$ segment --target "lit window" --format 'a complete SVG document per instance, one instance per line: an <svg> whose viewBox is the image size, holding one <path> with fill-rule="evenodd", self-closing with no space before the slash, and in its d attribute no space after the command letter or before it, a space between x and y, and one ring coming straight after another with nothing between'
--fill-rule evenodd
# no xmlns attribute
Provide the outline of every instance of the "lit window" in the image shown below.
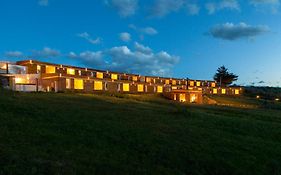
<svg viewBox="0 0 281 175"><path fill-rule="evenodd" d="M71 75L75 75L75 69L67 68L67 74Z"/></svg>
<svg viewBox="0 0 281 175"><path fill-rule="evenodd" d="M196 86L201 86L201 82L196 82Z"/></svg>
<svg viewBox="0 0 281 175"><path fill-rule="evenodd" d="M189 84L190 86L194 86L194 81L190 81Z"/></svg>
<svg viewBox="0 0 281 175"><path fill-rule="evenodd" d="M186 100L186 95L184 94L180 94L179 97L180 102L185 102Z"/></svg>
<svg viewBox="0 0 281 175"><path fill-rule="evenodd" d="M117 80L118 79L118 75L116 74L111 74L111 79L113 80Z"/></svg>
<svg viewBox="0 0 281 175"><path fill-rule="evenodd" d="M190 103L195 103L197 101L197 97L196 94L190 94Z"/></svg>
<svg viewBox="0 0 281 175"><path fill-rule="evenodd" d="M84 89L84 83L82 79L74 79L74 89L80 90Z"/></svg>
<svg viewBox="0 0 281 175"><path fill-rule="evenodd" d="M177 90L177 88L178 87L174 86L173 85L172 90Z"/></svg>
<svg viewBox="0 0 281 175"><path fill-rule="evenodd" d="M3 70L7 69L7 64L5 63L0 63L0 69L4 69Z"/></svg>
<svg viewBox="0 0 281 175"><path fill-rule="evenodd" d="M176 85L176 80L172 80L172 85Z"/></svg>
<svg viewBox="0 0 281 175"><path fill-rule="evenodd" d="M15 78L15 83L18 84L27 84L29 81L27 79L21 78Z"/></svg>
<svg viewBox="0 0 281 175"><path fill-rule="evenodd" d="M165 84L170 84L170 80L165 80Z"/></svg>
<svg viewBox="0 0 281 175"><path fill-rule="evenodd" d="M138 92L143 92L144 90L144 86L142 84L138 84L137 89L138 87Z"/></svg>
<svg viewBox="0 0 281 175"><path fill-rule="evenodd" d="M239 95L240 93L240 92L237 88L235 91L235 95Z"/></svg>
<svg viewBox="0 0 281 175"><path fill-rule="evenodd" d="M39 65L37 65L37 73L40 73L41 71L41 66Z"/></svg>
<svg viewBox="0 0 281 175"><path fill-rule="evenodd" d="M129 84L125 83L123 85L123 90L124 92L128 92L129 90Z"/></svg>
<svg viewBox="0 0 281 175"><path fill-rule="evenodd" d="M78 71L79 76L81 76L81 70Z"/></svg>
<svg viewBox="0 0 281 175"><path fill-rule="evenodd" d="M163 91L163 87L161 86L157 86L157 91L158 93L162 93Z"/></svg>
<svg viewBox="0 0 281 175"><path fill-rule="evenodd" d="M71 89L71 79L66 79L66 89Z"/></svg>
<svg viewBox="0 0 281 175"><path fill-rule="evenodd" d="M216 83L211 83L211 87L216 87Z"/></svg>
<svg viewBox="0 0 281 175"><path fill-rule="evenodd" d="M103 85L102 81L94 81L94 90L103 90Z"/></svg>
<svg viewBox="0 0 281 175"><path fill-rule="evenodd" d="M96 72L96 78L103 79L103 73L99 72Z"/></svg>
<svg viewBox="0 0 281 175"><path fill-rule="evenodd" d="M226 94L226 89L222 89L222 94Z"/></svg>
<svg viewBox="0 0 281 175"><path fill-rule="evenodd" d="M56 73L56 67L54 66L46 66L46 72L47 74L51 74Z"/></svg>
<svg viewBox="0 0 281 175"><path fill-rule="evenodd" d="M138 77L137 76L133 76L132 79L134 81L138 81Z"/></svg>
<svg viewBox="0 0 281 175"><path fill-rule="evenodd" d="M217 89L213 89L213 94L217 94Z"/></svg>
<svg viewBox="0 0 281 175"><path fill-rule="evenodd" d="M147 76L146 81L148 83L150 83L151 82L151 78L148 78Z"/></svg>

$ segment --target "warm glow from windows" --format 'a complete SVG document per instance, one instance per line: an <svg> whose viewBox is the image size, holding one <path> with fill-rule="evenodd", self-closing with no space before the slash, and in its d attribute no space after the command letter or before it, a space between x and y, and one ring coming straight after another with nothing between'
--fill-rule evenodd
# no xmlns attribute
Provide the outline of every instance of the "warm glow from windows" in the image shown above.
<svg viewBox="0 0 281 175"><path fill-rule="evenodd" d="M173 85L172 90L177 90L177 88L178 87L174 86Z"/></svg>
<svg viewBox="0 0 281 175"><path fill-rule="evenodd" d="M194 81L190 81L189 84L190 86L194 86Z"/></svg>
<svg viewBox="0 0 281 175"><path fill-rule="evenodd" d="M151 78L148 78L147 76L146 81L148 83L150 83L151 82Z"/></svg>
<svg viewBox="0 0 281 175"><path fill-rule="evenodd" d="M137 76L133 76L132 79L134 81L138 81L138 77Z"/></svg>
<svg viewBox="0 0 281 175"><path fill-rule="evenodd" d="M37 65L37 73L40 73L41 71L41 66L39 65Z"/></svg>
<svg viewBox="0 0 281 175"><path fill-rule="evenodd" d="M138 84L137 86L138 92L143 92L144 90L144 86L142 84Z"/></svg>
<svg viewBox="0 0 281 175"><path fill-rule="evenodd" d="M240 92L237 88L235 91L235 95L239 95L240 93Z"/></svg>
<svg viewBox="0 0 281 175"><path fill-rule="evenodd" d="M84 89L84 83L82 79L74 79L74 89L80 90Z"/></svg>
<svg viewBox="0 0 281 175"><path fill-rule="evenodd" d="M15 78L15 83L18 84L27 84L30 82L26 79L22 78Z"/></svg>
<svg viewBox="0 0 281 175"><path fill-rule="evenodd" d="M222 89L222 94L226 94L226 89Z"/></svg>
<svg viewBox="0 0 281 175"><path fill-rule="evenodd" d="M196 94L190 94L190 103L195 103L197 99L197 98Z"/></svg>
<svg viewBox="0 0 281 175"><path fill-rule="evenodd" d="M67 68L67 74L71 75L75 75L75 69Z"/></svg>
<svg viewBox="0 0 281 175"><path fill-rule="evenodd" d="M54 66L46 66L46 72L47 74L51 74L56 73L56 67Z"/></svg>
<svg viewBox="0 0 281 175"><path fill-rule="evenodd" d="M165 84L170 84L170 80L165 80Z"/></svg>
<svg viewBox="0 0 281 175"><path fill-rule="evenodd" d="M99 72L96 72L96 78L103 79L103 73Z"/></svg>
<svg viewBox="0 0 281 175"><path fill-rule="evenodd" d="M157 86L157 91L158 93L162 93L163 91L163 87L161 86Z"/></svg>
<svg viewBox="0 0 281 175"><path fill-rule="evenodd" d="M128 92L130 88L129 84L128 83L124 83L123 86L123 90L124 92Z"/></svg>
<svg viewBox="0 0 281 175"><path fill-rule="evenodd" d="M94 90L103 90L103 85L102 81L94 81Z"/></svg>
<svg viewBox="0 0 281 175"><path fill-rule="evenodd" d="M71 89L71 79L66 79L66 89Z"/></svg>
<svg viewBox="0 0 281 175"><path fill-rule="evenodd" d="M6 63L0 63L0 69L7 69L7 67Z"/></svg>
<svg viewBox="0 0 281 175"><path fill-rule="evenodd" d="M186 95L184 94L180 94L179 96L180 100L179 98L180 102L185 102L186 100Z"/></svg>
<svg viewBox="0 0 281 175"><path fill-rule="evenodd" d="M201 86L201 82L196 82L196 86Z"/></svg>
<svg viewBox="0 0 281 175"><path fill-rule="evenodd" d="M217 94L217 89L213 89L213 94Z"/></svg>
<svg viewBox="0 0 281 175"><path fill-rule="evenodd" d="M172 85L176 85L176 80L172 80Z"/></svg>
<svg viewBox="0 0 281 175"><path fill-rule="evenodd" d="M117 80L118 79L118 75L116 74L111 74L111 79L113 80Z"/></svg>
<svg viewBox="0 0 281 175"><path fill-rule="evenodd" d="M216 83L211 83L211 87L216 87Z"/></svg>

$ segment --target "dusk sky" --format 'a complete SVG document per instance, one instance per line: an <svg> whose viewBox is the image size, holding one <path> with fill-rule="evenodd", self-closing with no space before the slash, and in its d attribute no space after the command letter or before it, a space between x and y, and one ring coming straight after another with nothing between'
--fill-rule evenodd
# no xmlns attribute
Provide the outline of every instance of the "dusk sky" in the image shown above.
<svg viewBox="0 0 281 175"><path fill-rule="evenodd" d="M242 85L273 86L281 86L281 9L279 0L147 0L19 0L0 0L0 60L16 61L30 58L43 61L124 72L161 76L197 79L211 79L219 66L224 65L239 76L238 84Z"/></svg>

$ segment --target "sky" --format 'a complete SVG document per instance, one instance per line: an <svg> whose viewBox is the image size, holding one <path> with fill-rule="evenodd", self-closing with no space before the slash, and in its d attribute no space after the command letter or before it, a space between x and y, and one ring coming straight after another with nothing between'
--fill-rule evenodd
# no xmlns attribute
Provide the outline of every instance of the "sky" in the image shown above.
<svg viewBox="0 0 281 175"><path fill-rule="evenodd" d="M236 84L243 85L270 86L281 86L281 15L280 0L78 0L0 0L0 60L14 61L28 59L100 69L148 75L206 80L212 80L217 68L224 65L232 72L240 76Z"/></svg>

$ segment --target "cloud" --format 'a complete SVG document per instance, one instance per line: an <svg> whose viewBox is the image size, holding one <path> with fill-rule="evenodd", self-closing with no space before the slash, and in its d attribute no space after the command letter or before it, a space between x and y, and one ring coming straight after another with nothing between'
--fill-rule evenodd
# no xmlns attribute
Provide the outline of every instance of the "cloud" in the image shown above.
<svg viewBox="0 0 281 175"><path fill-rule="evenodd" d="M90 35L91 34L89 34L86 32L78 34L77 35L77 36L82 38L86 40L90 43L96 45L96 44L100 44L101 42L101 38L99 37L95 38L97 39L92 39Z"/></svg>
<svg viewBox="0 0 281 175"><path fill-rule="evenodd" d="M237 0L222 0L219 2L210 2L205 4L205 8L206 8L209 14L213 14L218 11L226 9L233 10L241 11L240 10L240 6Z"/></svg>
<svg viewBox="0 0 281 175"><path fill-rule="evenodd" d="M57 57L61 56L61 55L60 51L54 49L48 48L50 47L46 47L41 50L33 50L31 55L30 56L30 57L35 58L46 58Z"/></svg>
<svg viewBox="0 0 281 175"><path fill-rule="evenodd" d="M137 32L142 40L143 38L144 40L144 35L150 35L150 36L158 34L158 32L155 28L151 27L147 27L141 28L137 27L133 24L130 24L129 27L130 28Z"/></svg>
<svg viewBox="0 0 281 175"><path fill-rule="evenodd" d="M257 5L271 4L272 5L280 4L280 1L278 0L250 0L250 4Z"/></svg>
<svg viewBox="0 0 281 175"><path fill-rule="evenodd" d="M138 7L138 0L106 0L105 3L110 6L117 10L118 14L123 17L126 17L131 16L135 14Z"/></svg>
<svg viewBox="0 0 281 175"><path fill-rule="evenodd" d="M119 36L120 40L125 42L129 42L131 40L131 36L130 33L124 32L122 33L120 33Z"/></svg>
<svg viewBox="0 0 281 175"><path fill-rule="evenodd" d="M182 8L184 4L184 0L155 0L154 4L151 9L150 12L150 16L158 17L162 17L167 15L168 14L172 12L176 12L177 11L181 8Z"/></svg>
<svg viewBox="0 0 281 175"><path fill-rule="evenodd" d="M103 65L105 65L105 63L103 59L103 53L100 51L96 52L90 51L84 51L86 52L82 52L78 55L74 52L70 52L68 55L68 57L76 59L82 60L83 64L88 65L95 67L99 67Z"/></svg>
<svg viewBox="0 0 281 175"><path fill-rule="evenodd" d="M39 0L38 3L38 5L43 6L48 6L49 4L49 0Z"/></svg>
<svg viewBox="0 0 281 175"><path fill-rule="evenodd" d="M134 46L136 51L146 54L151 54L152 53L152 49L148 47L138 43L139 42L135 42Z"/></svg>
<svg viewBox="0 0 281 175"><path fill-rule="evenodd" d="M24 57L24 54L22 52L18 51L9 51L5 53L6 58L7 57L11 57L16 58Z"/></svg>
<svg viewBox="0 0 281 175"><path fill-rule="evenodd" d="M235 40L245 38L253 38L259 35L261 35L270 31L269 27L262 25L256 26L252 26L245 23L240 23L236 25L232 23L224 23L226 24L217 25L210 29L211 30L207 33L209 34L215 38L217 38L225 40Z"/></svg>
<svg viewBox="0 0 281 175"><path fill-rule="evenodd" d="M172 68L178 63L180 57L170 55L168 52L162 51L155 53L148 47L142 45L138 43L135 43L135 50L130 50L127 46L123 46L113 47L107 50L95 52L91 52L89 51L78 54L73 53L73 52L69 54L71 58L75 58L84 65L96 68L101 69L116 71L122 72L142 74L146 75L165 76L171 75Z"/></svg>
<svg viewBox="0 0 281 175"><path fill-rule="evenodd" d="M151 27L146 27L139 30L141 31L141 32L148 35L154 35L158 34L158 31L155 29Z"/></svg>
<svg viewBox="0 0 281 175"><path fill-rule="evenodd" d="M198 15L199 14L200 8L197 4L188 4L186 5L187 13L190 15Z"/></svg>
<svg viewBox="0 0 281 175"><path fill-rule="evenodd" d="M280 5L280 0L250 0L250 4L254 6L260 11L268 10L268 9L273 13L277 13L279 9Z"/></svg>

